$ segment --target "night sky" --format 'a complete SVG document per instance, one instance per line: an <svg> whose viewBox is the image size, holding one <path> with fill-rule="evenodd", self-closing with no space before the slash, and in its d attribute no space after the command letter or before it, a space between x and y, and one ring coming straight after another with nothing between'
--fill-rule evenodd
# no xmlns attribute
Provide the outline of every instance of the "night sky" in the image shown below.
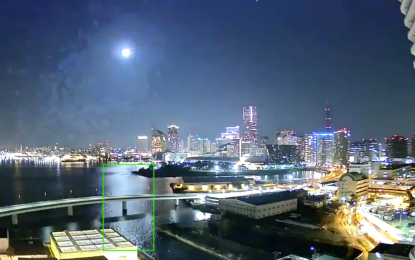
<svg viewBox="0 0 415 260"><path fill-rule="evenodd" d="M253 105L258 107L259 135L269 135L273 140L274 132L287 128L301 134L324 130L324 107L327 100L332 103L333 130L348 126L355 140L368 137L382 138L394 134L409 135L415 132L414 110L415 72L404 20L398 0L131 0L97 1L93 0L0 0L0 147L15 145L50 145L57 143L80 146L107 140L117 146L136 145L136 135L149 135L152 126L163 131L171 124L180 125L183 138L190 133L209 138L218 138L226 126L242 125L242 106ZM120 55L122 48L132 48L135 56L125 59Z"/></svg>

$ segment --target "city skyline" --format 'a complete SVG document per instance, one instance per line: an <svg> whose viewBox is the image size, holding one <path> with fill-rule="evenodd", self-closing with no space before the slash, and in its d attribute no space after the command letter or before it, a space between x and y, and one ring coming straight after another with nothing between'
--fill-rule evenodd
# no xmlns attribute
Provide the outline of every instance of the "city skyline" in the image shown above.
<svg viewBox="0 0 415 260"><path fill-rule="evenodd" d="M346 127L351 130L353 139L380 138L396 134L408 136L415 132L415 122L408 120L414 111L406 106L415 94L415 78L407 28L404 24L399 1L381 0L374 4L369 1L244 1L230 0L225 3L212 1L179 5L154 1L103 4L99 1L72 3L46 1L42 6L42 16L38 15L36 6L21 11L18 3L0 3L0 9L8 13L0 36L3 40L0 44L0 144L7 147L20 145L35 146L52 144L57 142L75 146L109 140L120 147L133 143L137 134L149 135L150 127L164 128L171 123L181 127L181 136L196 133L203 137L214 138L227 125L243 125L240 108L249 105L258 107L258 136L270 136L283 129L292 129L302 134L323 130L325 101L329 101L332 109L332 131ZM211 10L222 10L212 19ZM154 17L145 10L157 10ZM385 125L385 119L397 123ZM74 13L70 16L64 15L69 11ZM129 55L122 55L127 48Z"/></svg>

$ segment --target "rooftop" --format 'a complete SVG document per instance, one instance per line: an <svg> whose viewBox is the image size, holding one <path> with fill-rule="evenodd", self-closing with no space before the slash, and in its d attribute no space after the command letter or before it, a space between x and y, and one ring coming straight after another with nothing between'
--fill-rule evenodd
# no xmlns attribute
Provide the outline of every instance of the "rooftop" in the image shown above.
<svg viewBox="0 0 415 260"><path fill-rule="evenodd" d="M238 162L239 160L239 158L237 157L230 157L212 156L203 156L199 157L189 157L184 160L187 161L218 161L225 162Z"/></svg>
<svg viewBox="0 0 415 260"><path fill-rule="evenodd" d="M67 253L93 251L98 251L102 249L103 245L106 250L124 249L128 248L135 247L135 245L131 244L128 240L113 230L111 229L106 229L100 230L73 231L51 232L51 238L56 244L58 248L61 253Z"/></svg>
<svg viewBox="0 0 415 260"><path fill-rule="evenodd" d="M242 197L237 197L237 200L239 200L249 204L256 205L256 206L269 204L293 199L297 198L298 194L298 191L283 191L285 192L280 192L266 193L259 195L246 196Z"/></svg>
<svg viewBox="0 0 415 260"><path fill-rule="evenodd" d="M397 243L395 244L386 244L380 243L379 245L372 249L371 253L387 254L391 255L407 257L409 256L410 250L414 248L414 245L402 244Z"/></svg>
<svg viewBox="0 0 415 260"><path fill-rule="evenodd" d="M200 183L202 184L207 183L239 183L243 182L246 183L250 180L252 180L242 177L215 177L211 176L213 177L182 177L182 179L185 184L189 184Z"/></svg>
<svg viewBox="0 0 415 260"><path fill-rule="evenodd" d="M410 165L406 164L400 163L394 163L392 164L386 164L388 165L383 164L379 166L379 169L382 170L393 170L403 168Z"/></svg>

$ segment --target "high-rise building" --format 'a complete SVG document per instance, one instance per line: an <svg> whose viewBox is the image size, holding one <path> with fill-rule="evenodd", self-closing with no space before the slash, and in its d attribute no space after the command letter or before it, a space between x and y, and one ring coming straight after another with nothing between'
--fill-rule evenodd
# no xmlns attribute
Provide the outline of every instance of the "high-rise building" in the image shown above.
<svg viewBox="0 0 415 260"><path fill-rule="evenodd" d="M240 138L239 127L240 126L236 126L232 127L226 127L226 132L221 134L221 138L228 139L238 139Z"/></svg>
<svg viewBox="0 0 415 260"><path fill-rule="evenodd" d="M153 154L155 153L159 153L166 152L168 148L168 144L166 135L161 131L154 128L152 128L152 149L151 149Z"/></svg>
<svg viewBox="0 0 415 260"><path fill-rule="evenodd" d="M185 140L181 139L179 141L179 148L178 152L180 153L184 153L185 151L184 145L184 141Z"/></svg>
<svg viewBox="0 0 415 260"><path fill-rule="evenodd" d="M297 136L297 144L296 142L298 152L299 160L300 162L304 162L305 156L305 141L304 136Z"/></svg>
<svg viewBox="0 0 415 260"><path fill-rule="evenodd" d="M149 152L148 147L148 136L138 136L137 139L138 139L137 148L137 152L140 153L147 153Z"/></svg>
<svg viewBox="0 0 415 260"><path fill-rule="evenodd" d="M179 140L180 142L179 135L179 127L175 125L170 125L172 126L168 126L168 133L167 137L170 151L174 153L178 153L179 151Z"/></svg>
<svg viewBox="0 0 415 260"><path fill-rule="evenodd" d="M199 143L198 139L199 139L198 135L191 135L189 134L187 138L187 152L188 152L190 156L198 156L199 154Z"/></svg>
<svg viewBox="0 0 415 260"><path fill-rule="evenodd" d="M317 146L316 163L319 165L325 165L329 166L333 164L333 133L316 133L317 137Z"/></svg>
<svg viewBox="0 0 415 260"><path fill-rule="evenodd" d="M269 137L267 136L263 136L260 138L259 147L262 148L266 148L266 145L269 144Z"/></svg>
<svg viewBox="0 0 415 260"><path fill-rule="evenodd" d="M252 147L256 148L258 146L258 142L257 117L257 108L254 106L247 106L243 108L243 117L244 127L245 127L243 140L252 142Z"/></svg>
<svg viewBox="0 0 415 260"><path fill-rule="evenodd" d="M199 150L199 155L203 155L211 153L211 143L209 139L205 138L198 138Z"/></svg>
<svg viewBox="0 0 415 260"><path fill-rule="evenodd" d="M360 141L354 141L356 142L351 142L349 151L348 160L349 161L353 163L356 163L361 162L361 159L364 155L365 145Z"/></svg>
<svg viewBox="0 0 415 260"><path fill-rule="evenodd" d="M350 131L344 128L340 130L333 133L333 164L336 165L347 165L348 160L348 156L350 149Z"/></svg>
<svg viewBox="0 0 415 260"><path fill-rule="evenodd" d="M372 161L380 157L380 145L377 139L371 138L367 139L363 139L362 141L363 147L363 155L368 157L369 161Z"/></svg>
<svg viewBox="0 0 415 260"><path fill-rule="evenodd" d="M402 136L394 135L394 136L387 138L385 138L386 150L387 157L390 159L397 158L406 158L408 155L408 138L406 138Z"/></svg>
<svg viewBox="0 0 415 260"><path fill-rule="evenodd" d="M415 18L415 1L411 0L399 0L401 3L401 8L400 6L401 12L405 15L404 22L405 26L409 29L408 35L408 39L414 43L411 48L411 52L414 56L415 54L415 22L414 24ZM415 69L415 60L413 64L414 66Z"/></svg>
<svg viewBox="0 0 415 260"><path fill-rule="evenodd" d="M266 147L268 151L268 159L270 163L281 164L292 164L299 163L298 151L296 145L266 145Z"/></svg>
<svg viewBox="0 0 415 260"><path fill-rule="evenodd" d="M294 131L286 129L276 133L275 136L276 144L279 145L297 145L297 137Z"/></svg>
<svg viewBox="0 0 415 260"><path fill-rule="evenodd" d="M304 162L308 164L315 164L317 159L317 135L315 134L305 134L304 137Z"/></svg>

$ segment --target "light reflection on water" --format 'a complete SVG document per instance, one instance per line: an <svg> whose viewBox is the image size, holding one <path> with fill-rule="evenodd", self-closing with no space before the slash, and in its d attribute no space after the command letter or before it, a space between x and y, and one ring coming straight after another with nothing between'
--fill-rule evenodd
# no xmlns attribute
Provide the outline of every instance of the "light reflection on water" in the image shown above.
<svg viewBox="0 0 415 260"><path fill-rule="evenodd" d="M1 165L0 170L0 175L2 179L2 189L0 189L0 206L39 201L78 197L102 195L102 166L96 166L68 165L42 167L33 165L19 164L19 166L9 165ZM106 225L118 231L140 247L144 249L153 249L153 201L132 201L127 203L128 215L134 215L135 219L123 220L119 219L122 214L122 202L105 203L105 213ZM84 208L75 208L75 214L80 213L86 218L81 221L73 221L60 219L66 212L47 211L50 218L45 220L44 212L19 215L19 222L32 221L40 221L37 226L42 228L21 228L14 231L14 236L29 236L42 238L47 243L51 231L88 229L101 227L101 205L95 205ZM106 166L104 174L104 195L115 195L152 194L172 193L170 182L176 182L177 178L155 178L153 188L153 180L130 174L136 167L128 165L126 166ZM175 207L173 200L159 201L154 202L155 224L194 221L208 219L211 215L189 208L182 201L179 207ZM190 259L191 255L197 254L199 260L212 259L207 255L169 238L156 236L156 251L153 255L161 259ZM267 175L259 176L249 176L262 181L283 182L289 181L288 177L290 174L276 176ZM292 172L293 181L308 178L320 178L321 174L309 171ZM10 219L2 218L0 224L10 223Z"/></svg>

